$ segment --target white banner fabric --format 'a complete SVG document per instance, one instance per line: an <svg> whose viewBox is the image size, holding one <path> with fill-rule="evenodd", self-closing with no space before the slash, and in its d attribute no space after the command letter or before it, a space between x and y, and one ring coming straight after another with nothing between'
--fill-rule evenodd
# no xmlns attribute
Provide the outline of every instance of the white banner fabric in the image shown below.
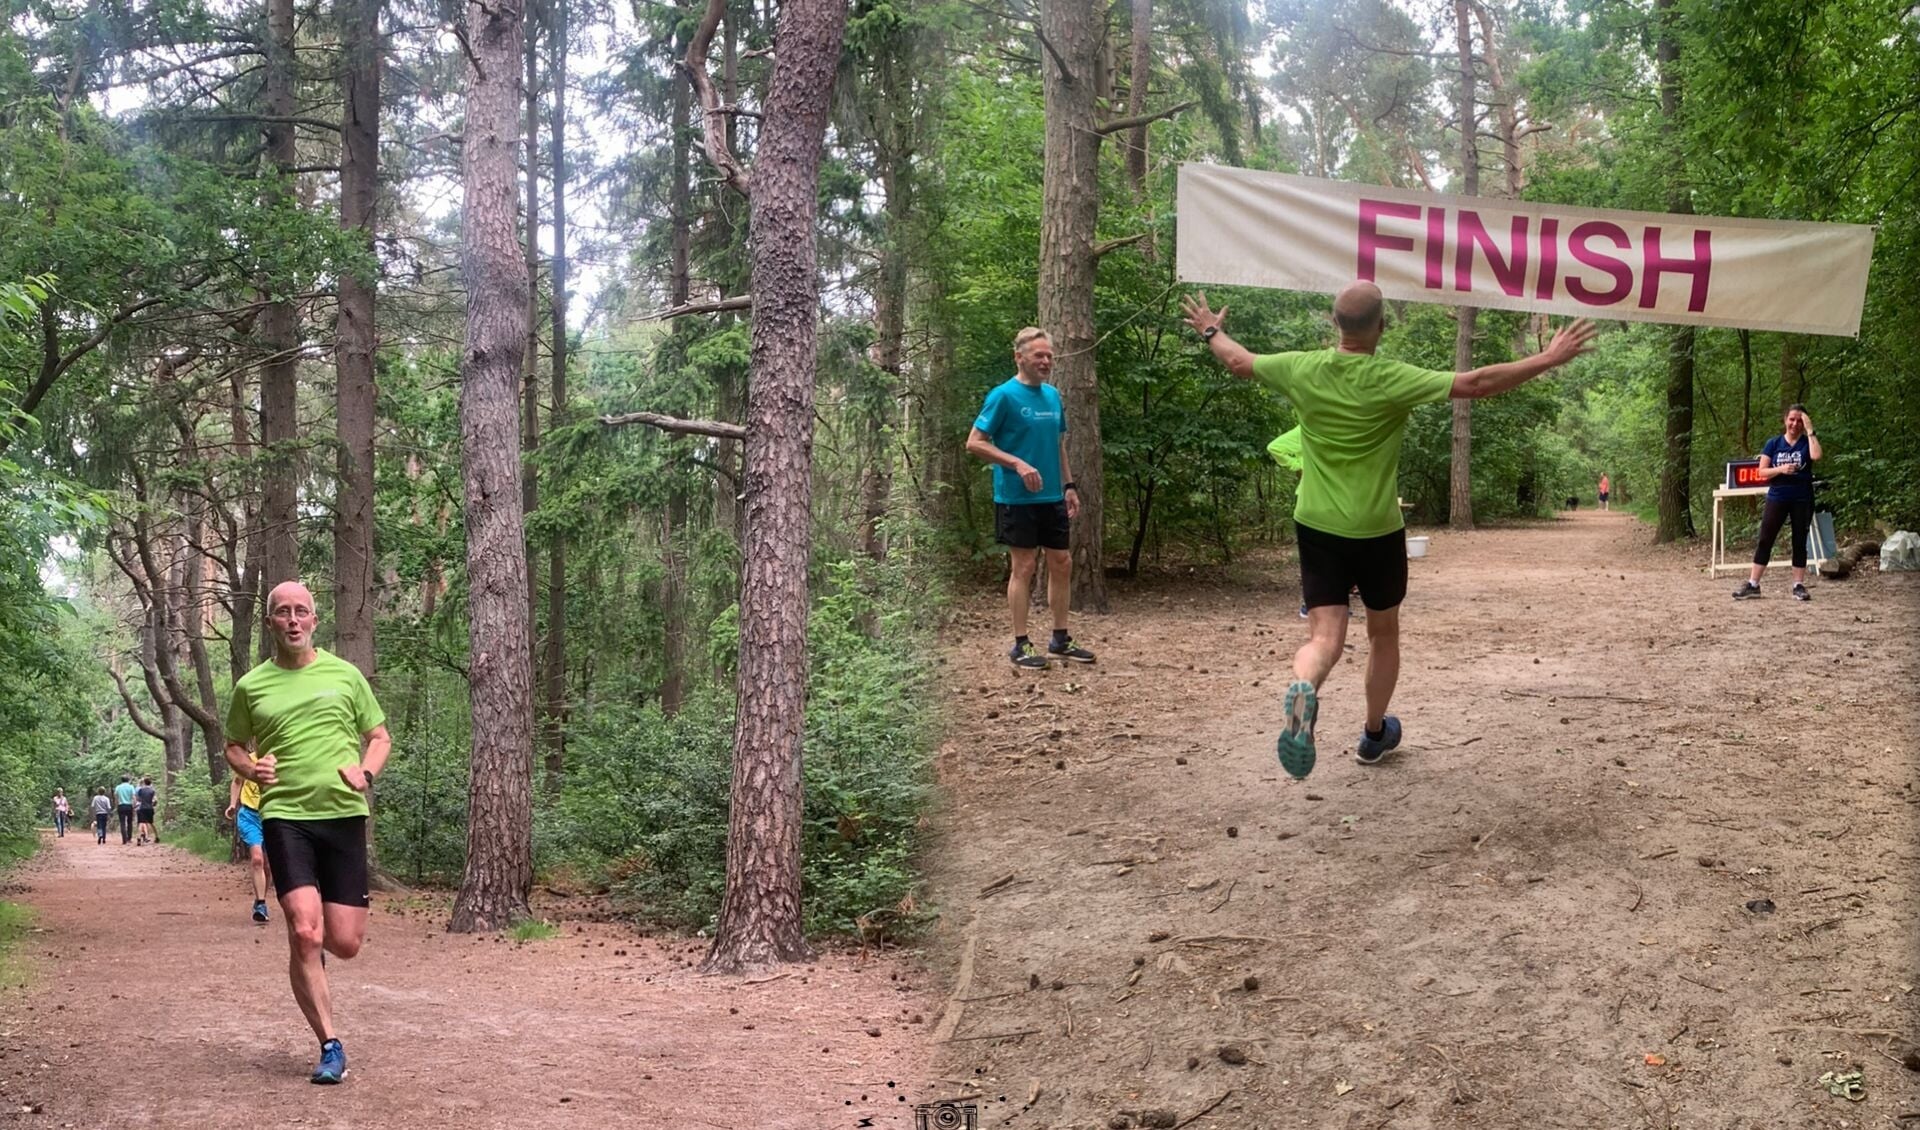
<svg viewBox="0 0 1920 1130"><path fill-rule="evenodd" d="M1181 281L1334 293L1356 279L1373 280L1390 299L1591 317L1847 336L1857 336L1875 233L1869 226L1628 212L1413 191L1213 165L1187 164L1179 170L1176 273Z"/></svg>

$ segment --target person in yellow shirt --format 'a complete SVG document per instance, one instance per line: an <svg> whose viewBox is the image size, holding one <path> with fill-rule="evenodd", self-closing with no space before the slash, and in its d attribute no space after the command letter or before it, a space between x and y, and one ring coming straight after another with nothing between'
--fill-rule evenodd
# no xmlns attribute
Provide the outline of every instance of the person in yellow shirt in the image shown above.
<svg viewBox="0 0 1920 1130"><path fill-rule="evenodd" d="M242 842L247 846L253 893L252 920L263 925L270 919L266 897L269 878L260 813L260 785L236 773L231 778L229 803L225 813L227 818L234 821ZM250 755L250 760L257 760L257 755Z"/></svg>

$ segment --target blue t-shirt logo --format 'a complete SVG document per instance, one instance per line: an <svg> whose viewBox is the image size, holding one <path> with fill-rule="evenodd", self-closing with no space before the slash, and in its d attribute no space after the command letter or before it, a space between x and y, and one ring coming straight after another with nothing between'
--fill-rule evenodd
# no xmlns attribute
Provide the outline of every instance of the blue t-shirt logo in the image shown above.
<svg viewBox="0 0 1920 1130"><path fill-rule="evenodd" d="M1770 480L1766 498L1770 501L1799 501L1813 499L1810 444L1804 433L1795 443L1789 443L1783 435L1770 438L1762 451L1773 466L1793 469Z"/></svg>

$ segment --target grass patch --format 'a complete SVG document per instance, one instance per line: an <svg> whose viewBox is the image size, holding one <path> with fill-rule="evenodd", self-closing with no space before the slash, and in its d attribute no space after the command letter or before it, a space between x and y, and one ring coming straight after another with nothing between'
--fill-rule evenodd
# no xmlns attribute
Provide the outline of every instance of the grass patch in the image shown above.
<svg viewBox="0 0 1920 1130"><path fill-rule="evenodd" d="M166 842L216 863L228 863L231 859L231 839L210 828L198 825L191 825L169 835Z"/></svg>
<svg viewBox="0 0 1920 1130"><path fill-rule="evenodd" d="M0 871L4 871L32 856L40 847L40 840L37 834L31 832L25 835L9 837L0 837Z"/></svg>
<svg viewBox="0 0 1920 1130"><path fill-rule="evenodd" d="M516 923L506 932L517 943L548 939L560 934L560 928L550 921L528 919Z"/></svg>
<svg viewBox="0 0 1920 1130"><path fill-rule="evenodd" d="M12 953L15 944L30 928L32 920L31 908L15 903L0 901L0 989L9 983L17 983L22 972Z"/></svg>

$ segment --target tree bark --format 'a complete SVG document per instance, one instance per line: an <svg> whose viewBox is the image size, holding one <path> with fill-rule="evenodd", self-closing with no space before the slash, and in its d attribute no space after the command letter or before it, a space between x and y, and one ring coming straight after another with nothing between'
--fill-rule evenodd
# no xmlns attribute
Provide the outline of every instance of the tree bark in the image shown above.
<svg viewBox="0 0 1920 1130"><path fill-rule="evenodd" d="M522 514L532 516L539 508L538 472L534 460L539 444L538 396L540 381L538 339L539 321L538 189L539 137L538 56L533 18L525 18L524 67L524 210L522 219L523 255L529 285L525 327L522 444ZM540 593L539 565L531 531L524 531L527 559L527 596L530 639L537 652Z"/></svg>
<svg viewBox="0 0 1920 1130"><path fill-rule="evenodd" d="M1041 0L1040 11L1045 119L1042 232L1038 283L1039 325L1051 334L1056 356L1053 380L1064 394L1069 424L1067 447L1081 506L1071 529L1072 608L1104 612L1108 607L1104 561L1104 474L1100 435L1100 410L1095 357L1094 289L1096 257L1093 252L1099 205L1098 160L1099 136L1095 114L1095 75L1100 45L1100 25L1091 0Z"/></svg>
<svg viewBox="0 0 1920 1130"><path fill-rule="evenodd" d="M685 526L689 502L685 490L672 486L661 521L660 548L662 559L663 673L659 691L660 710L669 718L679 713L685 697L687 617ZM690 254L692 221L691 123L690 119L692 88L689 82L675 82L673 92L672 125L672 177L669 200L670 218L669 300L672 307L686 306L691 296ZM716 481L716 493L734 491L734 483ZM675 326L676 343L683 331ZM684 349L676 346L676 355L684 355Z"/></svg>
<svg viewBox="0 0 1920 1130"><path fill-rule="evenodd" d="M551 399L548 431L565 426L568 413L567 366L568 266L566 197L567 181L565 125L567 86L568 0L549 0L552 104L549 135L552 194L553 253L551 271ZM546 769L550 783L556 783L565 766L567 707L567 588L566 539L556 531L550 535L547 585L548 605L545 670Z"/></svg>
<svg viewBox="0 0 1920 1130"><path fill-rule="evenodd" d="M1804 337L1794 334L1781 334L1779 394L1779 415L1783 417L1789 405L1804 401L1805 374L1801 359Z"/></svg>
<svg viewBox="0 0 1920 1130"><path fill-rule="evenodd" d="M1671 331L1666 389L1665 447L1658 490L1656 544L1695 536L1690 500L1691 446L1694 412L1695 329L1691 326L1676 326ZM1692 203L1685 185L1686 177L1679 117L1682 106L1682 80L1678 69L1680 49L1674 26L1678 17L1672 0L1655 0L1658 29L1656 56L1662 103L1662 133L1671 161L1668 210L1678 214L1692 214Z"/></svg>
<svg viewBox="0 0 1920 1130"><path fill-rule="evenodd" d="M1144 115L1151 73L1152 0L1131 0L1131 49L1128 98L1126 113L1129 118ZM1136 198L1144 200L1147 192L1146 179L1148 171L1148 125L1143 123L1130 129L1127 136L1127 172Z"/></svg>
<svg viewBox="0 0 1920 1130"><path fill-rule="evenodd" d="M265 549L263 582L268 589L299 576L299 540L297 497L299 479L297 377L299 334L295 304L285 297L269 302L260 315L260 338L267 355L261 371L262 443L266 457L262 521ZM264 85L267 120L262 124L268 159L274 170L266 179L268 200L283 207L290 201L297 154L292 119L295 114L294 40L296 35L293 0L267 0L268 29ZM269 280L272 288L285 288L285 280Z"/></svg>
<svg viewBox="0 0 1920 1130"><path fill-rule="evenodd" d="M238 681L259 660L254 651L254 634L259 580L263 565L263 543L259 528L260 505L255 492L249 489L241 496L237 535L231 553L235 567L230 579L231 588L230 601L232 621L229 643L230 684ZM236 460L242 468L250 465L254 454L250 413L244 371L236 367L230 378L229 421Z"/></svg>
<svg viewBox="0 0 1920 1130"><path fill-rule="evenodd" d="M368 262L364 270L343 272L339 280L336 349L337 472L339 484L334 519L335 651L371 680L375 672L374 603L374 441L376 414L374 217L378 170L379 93L382 52L379 27L380 0L341 0L341 18L345 60L339 224Z"/></svg>
<svg viewBox="0 0 1920 1130"><path fill-rule="evenodd" d="M519 66L524 34L522 0L469 0L466 10L470 52L463 154L463 276L468 294L468 321L463 360L461 416L470 613L472 740L467 857L448 929L458 933L499 930L527 916L533 875L531 846L532 684L516 397L523 369L530 282L515 239L516 162L513 147L518 138Z"/></svg>
<svg viewBox="0 0 1920 1130"><path fill-rule="evenodd" d="M1743 375L1744 380L1739 438L1740 450L1743 455L1753 451L1750 437L1753 375L1753 365L1751 341L1751 331L1743 328L1737 331L1741 348Z"/></svg>
<svg viewBox="0 0 1920 1130"><path fill-rule="evenodd" d="M1476 78L1468 0L1455 0L1456 45L1461 77L1455 102L1461 141L1462 195L1479 195L1479 164L1476 133ZM1471 468L1472 446L1472 401L1465 398L1452 400L1452 421L1449 504L1449 527L1458 530L1474 529ZM1478 309L1469 305L1457 308L1455 370L1464 372L1473 368L1472 357Z"/></svg>
<svg viewBox="0 0 1920 1130"><path fill-rule="evenodd" d="M811 957L801 918L802 745L807 667L808 566L811 546L811 457L819 282L815 238L818 180L831 93L846 22L846 0L789 0L780 10L764 131L755 164L749 236L754 300L746 455L746 519L740 610L741 637L725 890L714 943L702 968L721 973Z"/></svg>

